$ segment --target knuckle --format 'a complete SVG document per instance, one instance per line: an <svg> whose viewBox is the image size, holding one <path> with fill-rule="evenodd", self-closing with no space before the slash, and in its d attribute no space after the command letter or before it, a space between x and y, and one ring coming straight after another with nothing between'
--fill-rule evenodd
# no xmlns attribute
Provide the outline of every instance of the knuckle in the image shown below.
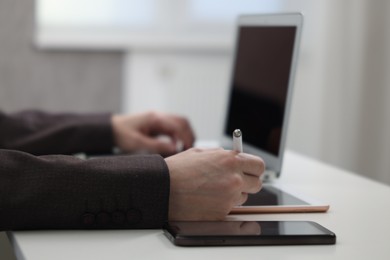
<svg viewBox="0 0 390 260"><path fill-rule="evenodd" d="M228 184L227 184L229 189L234 191L237 190L241 190L242 186L243 188L244 182L243 177L239 174L231 174L228 180Z"/></svg>
<svg viewBox="0 0 390 260"><path fill-rule="evenodd" d="M238 159L232 154L227 155L229 156L224 156L222 163L224 167L226 167L228 169L236 169L238 164Z"/></svg>
<svg viewBox="0 0 390 260"><path fill-rule="evenodd" d="M203 149L196 147L192 147L194 148L190 148L189 151L196 153L200 153L203 152Z"/></svg>

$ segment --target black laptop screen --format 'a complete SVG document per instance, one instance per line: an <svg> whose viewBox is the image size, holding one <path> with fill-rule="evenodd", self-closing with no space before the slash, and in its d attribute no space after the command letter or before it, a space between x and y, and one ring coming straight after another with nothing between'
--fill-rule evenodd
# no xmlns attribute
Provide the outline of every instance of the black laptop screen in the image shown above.
<svg viewBox="0 0 390 260"><path fill-rule="evenodd" d="M279 156L281 136L285 111L291 66L296 30L296 26L273 26L267 27L245 26L240 28L239 31L235 62L233 70L232 89L230 96L227 123L225 127L225 134L230 135L236 129L242 129L244 141L271 154Z"/></svg>

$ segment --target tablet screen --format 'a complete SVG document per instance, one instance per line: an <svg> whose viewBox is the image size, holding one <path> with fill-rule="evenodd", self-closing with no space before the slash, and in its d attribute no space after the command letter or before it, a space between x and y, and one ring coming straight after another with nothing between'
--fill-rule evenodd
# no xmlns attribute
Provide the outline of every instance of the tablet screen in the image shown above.
<svg viewBox="0 0 390 260"><path fill-rule="evenodd" d="M247 201L242 206L260 206L293 205L308 205L310 204L294 196L274 187L270 186L264 186L259 193L255 194L250 194Z"/></svg>

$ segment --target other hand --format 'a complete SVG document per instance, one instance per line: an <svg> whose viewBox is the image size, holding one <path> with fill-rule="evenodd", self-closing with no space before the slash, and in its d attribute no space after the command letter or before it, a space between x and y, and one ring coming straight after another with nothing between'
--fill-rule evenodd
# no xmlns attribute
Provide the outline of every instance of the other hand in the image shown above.
<svg viewBox="0 0 390 260"><path fill-rule="evenodd" d="M159 112L146 112L130 115L112 115L112 122L115 144L124 152L133 152L142 151L154 153L158 153L164 156L172 155L177 152L177 143L180 141L183 145L183 149L188 149L192 146L195 139L194 134L189 123L185 118L175 115ZM164 139L160 138L162 136L169 137Z"/></svg>

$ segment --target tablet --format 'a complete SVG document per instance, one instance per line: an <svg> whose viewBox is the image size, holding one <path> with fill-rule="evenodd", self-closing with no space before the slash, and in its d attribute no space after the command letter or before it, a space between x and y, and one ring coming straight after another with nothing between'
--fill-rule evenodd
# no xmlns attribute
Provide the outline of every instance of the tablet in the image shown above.
<svg viewBox="0 0 390 260"><path fill-rule="evenodd" d="M290 188L282 185L276 185L264 184L262 190L256 194L249 194L248 199L243 205L234 207L230 214L263 213L289 213L312 212L326 212L329 208L329 204L317 200L298 193Z"/></svg>
<svg viewBox="0 0 390 260"><path fill-rule="evenodd" d="M336 243L336 235L331 231L322 226L317 223L310 221L178 221L174 222L168 222L164 227L164 233L167 238L176 245L181 246L224 246L285 245L331 245Z"/></svg>

